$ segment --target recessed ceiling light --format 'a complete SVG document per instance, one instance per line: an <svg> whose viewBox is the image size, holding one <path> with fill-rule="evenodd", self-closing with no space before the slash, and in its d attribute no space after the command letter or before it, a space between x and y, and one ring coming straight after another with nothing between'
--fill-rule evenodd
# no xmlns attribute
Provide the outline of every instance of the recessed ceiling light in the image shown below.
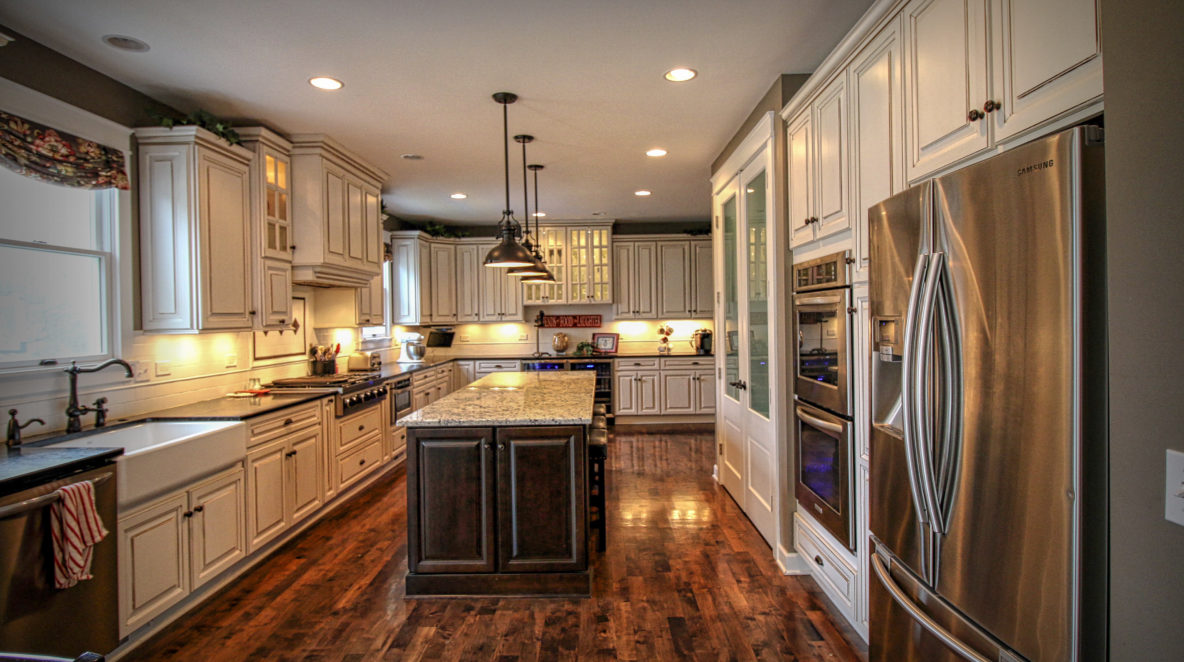
<svg viewBox="0 0 1184 662"><path fill-rule="evenodd" d="M339 80L331 77L323 76L317 76L309 79L309 83L313 86L325 90L336 90L343 87L343 83Z"/></svg>
<svg viewBox="0 0 1184 662"><path fill-rule="evenodd" d="M420 154L411 153L400 154L400 158L406 160L410 160L415 161L422 160L425 158Z"/></svg>
<svg viewBox="0 0 1184 662"><path fill-rule="evenodd" d="M660 148L655 148L646 151L646 155L650 157L662 157L667 155L667 150Z"/></svg>
<svg viewBox="0 0 1184 662"><path fill-rule="evenodd" d="M647 190L637 190L639 191L635 191L635 195L641 197L649 196L651 195L651 191Z"/></svg>
<svg viewBox="0 0 1184 662"><path fill-rule="evenodd" d="M463 193L458 192L450 195L451 198L454 199L460 200L461 199L466 199L467 195Z"/></svg>
<svg viewBox="0 0 1184 662"><path fill-rule="evenodd" d="M679 67L668 71L664 75L665 79L672 82L684 82L692 79L698 74L695 70L683 67Z"/></svg>
<svg viewBox="0 0 1184 662"><path fill-rule="evenodd" d="M134 52L145 52L150 49L149 45L143 41L132 37L111 34L102 37L102 41L115 48L122 50Z"/></svg>

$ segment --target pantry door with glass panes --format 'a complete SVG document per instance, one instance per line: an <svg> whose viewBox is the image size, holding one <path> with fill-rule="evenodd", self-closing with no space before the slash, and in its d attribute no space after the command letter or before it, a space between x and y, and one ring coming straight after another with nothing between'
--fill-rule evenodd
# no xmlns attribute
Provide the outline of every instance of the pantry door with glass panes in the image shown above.
<svg viewBox="0 0 1184 662"><path fill-rule="evenodd" d="M771 150L766 146L757 153L736 178L717 193L715 214L722 237L722 335L717 342L722 351L723 377L720 390L721 436L719 443L721 481L770 545L774 545L776 526L775 510L777 483L776 437L772 411L773 396L770 349L775 316L770 315L771 274L768 266L771 260L770 222L773 197L769 180Z"/></svg>

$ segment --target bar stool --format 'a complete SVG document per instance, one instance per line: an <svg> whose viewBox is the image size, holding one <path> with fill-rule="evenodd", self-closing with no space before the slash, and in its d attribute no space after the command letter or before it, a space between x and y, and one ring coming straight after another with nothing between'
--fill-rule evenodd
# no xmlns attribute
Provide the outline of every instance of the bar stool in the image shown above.
<svg viewBox="0 0 1184 662"><path fill-rule="evenodd" d="M604 416L607 424L608 414L607 405L603 403L598 403L594 405L593 412L594 416Z"/></svg>
<svg viewBox="0 0 1184 662"><path fill-rule="evenodd" d="M607 454L607 442L608 434L606 429L596 427L595 419L592 427L589 431L588 453L589 459L589 503L590 527L598 532L597 550L602 552L606 550L607 528L605 465Z"/></svg>

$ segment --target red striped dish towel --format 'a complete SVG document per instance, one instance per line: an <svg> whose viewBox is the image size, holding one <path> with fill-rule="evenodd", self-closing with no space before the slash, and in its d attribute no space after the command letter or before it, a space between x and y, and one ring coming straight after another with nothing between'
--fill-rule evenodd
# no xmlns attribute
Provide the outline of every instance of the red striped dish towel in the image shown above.
<svg viewBox="0 0 1184 662"><path fill-rule="evenodd" d="M93 578L90 571L93 554L93 545L102 540L108 533L101 520L95 504L94 485L89 481L83 481L61 487L56 492L59 498L50 508L51 531L53 546L55 587L59 589L71 588L80 581Z"/></svg>

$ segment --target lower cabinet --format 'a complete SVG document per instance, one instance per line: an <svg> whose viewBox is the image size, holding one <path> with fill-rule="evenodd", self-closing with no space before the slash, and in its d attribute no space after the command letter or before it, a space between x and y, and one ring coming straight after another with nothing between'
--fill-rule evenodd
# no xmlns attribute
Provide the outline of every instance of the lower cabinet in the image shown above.
<svg viewBox="0 0 1184 662"><path fill-rule="evenodd" d="M335 481L338 489L343 489L356 482L382 465L383 455L383 414L387 412L386 408L379 406L373 406L338 420L335 438L334 467Z"/></svg>
<svg viewBox="0 0 1184 662"><path fill-rule="evenodd" d="M661 359L618 359L614 387L614 414L627 416L648 415L700 415L713 414L715 410L714 368L711 357L669 357Z"/></svg>
<svg viewBox="0 0 1184 662"><path fill-rule="evenodd" d="M243 514L243 468L240 464L189 489L171 494L119 518L118 529L120 636L124 637L146 622L180 601L191 592L245 556L247 552Z"/></svg>
<svg viewBox="0 0 1184 662"><path fill-rule="evenodd" d="M661 413L660 388L660 373L656 370L641 370L639 371L621 371L616 373L614 388L614 395L616 402L614 409L614 415L652 415Z"/></svg>
<svg viewBox="0 0 1184 662"><path fill-rule="evenodd" d="M323 435L319 420L317 425L310 426L248 450L247 461L247 518L249 550L254 550L271 540L320 507L323 502L319 465Z"/></svg>
<svg viewBox="0 0 1184 662"><path fill-rule="evenodd" d="M554 427L418 429L409 430L408 471L409 568L413 574L453 573L538 573L583 571L587 569L586 530L586 481L587 462L583 428L579 426Z"/></svg>

